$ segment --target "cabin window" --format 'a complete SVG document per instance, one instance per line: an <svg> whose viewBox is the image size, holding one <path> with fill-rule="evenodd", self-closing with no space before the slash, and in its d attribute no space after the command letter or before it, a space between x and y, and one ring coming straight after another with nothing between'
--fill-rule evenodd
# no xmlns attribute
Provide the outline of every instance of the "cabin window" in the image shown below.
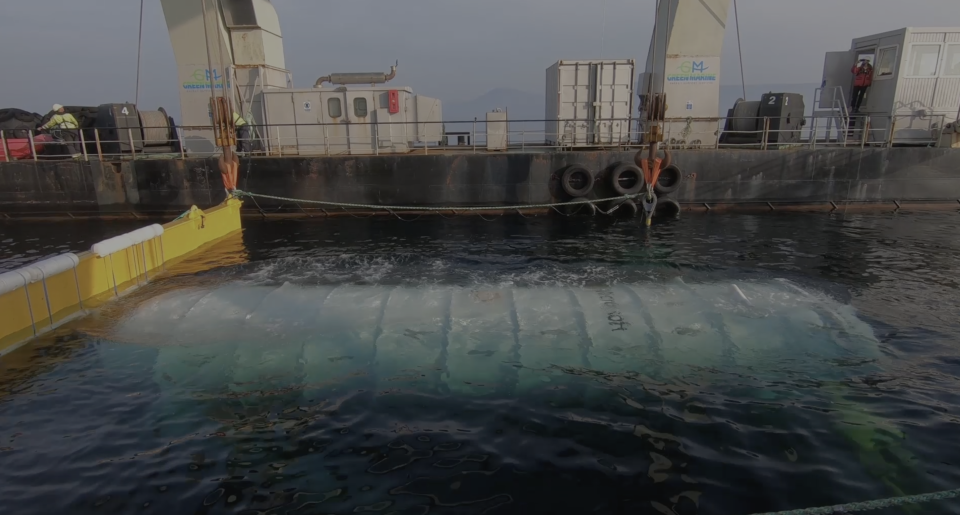
<svg viewBox="0 0 960 515"><path fill-rule="evenodd" d="M342 116L342 109L340 99L335 97L328 99L327 104L328 113L331 118L337 118Z"/></svg>
<svg viewBox="0 0 960 515"><path fill-rule="evenodd" d="M877 60L874 64L875 66L875 77L888 77L893 76L897 54L897 47L893 46L879 49Z"/></svg>
<svg viewBox="0 0 960 515"><path fill-rule="evenodd" d="M946 47L943 75L949 77L960 77L960 43L955 43L953 44L948 44Z"/></svg>
<svg viewBox="0 0 960 515"><path fill-rule="evenodd" d="M353 100L355 116L358 117L366 117L368 113L367 102L366 98L358 97Z"/></svg>
<svg viewBox="0 0 960 515"><path fill-rule="evenodd" d="M907 75L915 77L934 77L937 73L940 57L941 45L937 44L915 44L911 46L908 71Z"/></svg>

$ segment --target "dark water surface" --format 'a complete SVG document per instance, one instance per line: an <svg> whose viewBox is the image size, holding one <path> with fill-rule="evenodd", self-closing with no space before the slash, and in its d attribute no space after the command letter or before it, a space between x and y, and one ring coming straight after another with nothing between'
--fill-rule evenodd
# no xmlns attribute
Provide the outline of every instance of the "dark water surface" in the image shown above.
<svg viewBox="0 0 960 515"><path fill-rule="evenodd" d="M245 263L198 273L195 280L300 285L472 286L596 288L681 278L692 283L717 277L744 282L783 278L855 308L879 344L879 359L843 361L787 370L776 380L762 379L748 368L731 371L706 368L678 377L572 373L567 389L520 396L461 396L369 382L362 375L343 387L267 389L273 378L254 378L241 395L179 387L153 371L157 348L103 338L104 313L79 321L0 360L0 513L159 513L335 514L358 513L591 513L738 514L819 506L960 487L960 235L960 215L953 213L858 215L702 215L656 224L648 231L635 224L551 218L394 220L381 218L245 223L242 245L234 253ZM36 254L87 249L92 242L134 228L126 225L30 224L2 228L0 270L19 267ZM190 277L159 280L118 305L180 288ZM871 513L960 513L960 502L948 500L905 510L879 510Z"/></svg>
<svg viewBox="0 0 960 515"><path fill-rule="evenodd" d="M121 220L109 221L76 219L78 220L51 222L40 222L4 221L0 222L0 273L18 268L55 255L70 252L78 253L89 250L93 244L108 238L134 230L154 222L148 222L133 220Z"/></svg>

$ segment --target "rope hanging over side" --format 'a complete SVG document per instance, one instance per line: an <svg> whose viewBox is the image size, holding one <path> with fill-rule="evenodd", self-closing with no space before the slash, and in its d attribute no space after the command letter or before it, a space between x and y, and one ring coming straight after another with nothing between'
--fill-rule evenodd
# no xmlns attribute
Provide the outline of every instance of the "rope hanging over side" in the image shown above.
<svg viewBox="0 0 960 515"><path fill-rule="evenodd" d="M434 212L451 211L505 211L527 209L554 208L561 206L566 206L602 203L619 200L631 200L639 198L641 194L619 196L593 200L586 200L536 204L501 206L476 206L454 207L410 206L384 205L301 199L254 193L237 189L232 192L236 197L249 197L255 201L259 198L274 200L284 202L323 205L344 208L393 211L430 211Z"/></svg>

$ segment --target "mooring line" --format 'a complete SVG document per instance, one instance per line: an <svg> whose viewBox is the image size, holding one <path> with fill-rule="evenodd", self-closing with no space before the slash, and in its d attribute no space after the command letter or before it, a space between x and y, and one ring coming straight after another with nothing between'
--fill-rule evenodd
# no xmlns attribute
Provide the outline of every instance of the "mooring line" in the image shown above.
<svg viewBox="0 0 960 515"><path fill-rule="evenodd" d="M286 202L325 205L337 207L346 210L346 208L394 211L428 211L432 212L447 211L470 211L474 212L481 211L500 211L504 212L514 210L551 208L555 209L560 206L567 206L587 204L595 204L618 200L632 200L640 197L640 195L626 195L593 200L576 200L572 201L521 205L495 206L461 206L457 207L443 206L439 207L427 206L414 206L382 205L302 199L254 193L237 189L232 192L235 197L250 197L256 203L256 198L267 199ZM613 209L606 213L612 213Z"/></svg>

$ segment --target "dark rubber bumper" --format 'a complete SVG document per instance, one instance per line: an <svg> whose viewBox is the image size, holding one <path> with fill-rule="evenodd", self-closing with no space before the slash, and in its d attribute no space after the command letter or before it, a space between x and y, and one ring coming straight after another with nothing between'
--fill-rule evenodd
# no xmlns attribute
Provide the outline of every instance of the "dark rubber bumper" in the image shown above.
<svg viewBox="0 0 960 515"><path fill-rule="evenodd" d="M634 164L625 163L621 163L613 168L609 179L610 185L617 194L622 195L634 195L640 192L645 184L642 170Z"/></svg>
<svg viewBox="0 0 960 515"><path fill-rule="evenodd" d="M682 183L683 179L683 175L678 166L672 164L661 170L661 171L656 184L654 190L658 195L665 195L676 191Z"/></svg>
<svg viewBox="0 0 960 515"><path fill-rule="evenodd" d="M592 191L594 183L594 174L582 166L576 165L572 165L565 170L561 177L561 185L565 193L571 197L584 197Z"/></svg>

